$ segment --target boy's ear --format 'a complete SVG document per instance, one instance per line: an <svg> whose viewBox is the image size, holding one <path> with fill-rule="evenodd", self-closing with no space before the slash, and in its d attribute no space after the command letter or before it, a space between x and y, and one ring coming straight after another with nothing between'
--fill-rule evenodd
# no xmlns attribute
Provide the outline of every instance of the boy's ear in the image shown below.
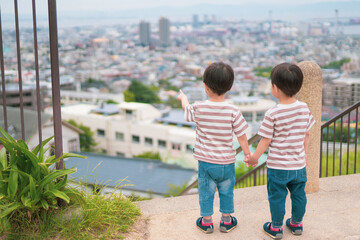
<svg viewBox="0 0 360 240"><path fill-rule="evenodd" d="M279 88L274 84L272 85L275 92L275 93L279 93Z"/></svg>
<svg viewBox="0 0 360 240"><path fill-rule="evenodd" d="M203 82L205 90L208 91L209 89L207 85Z"/></svg>

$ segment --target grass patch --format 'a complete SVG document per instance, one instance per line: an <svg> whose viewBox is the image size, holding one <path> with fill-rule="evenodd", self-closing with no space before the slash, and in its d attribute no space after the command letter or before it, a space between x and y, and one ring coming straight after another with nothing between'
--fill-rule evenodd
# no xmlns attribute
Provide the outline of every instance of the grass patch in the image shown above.
<svg viewBox="0 0 360 240"><path fill-rule="evenodd" d="M353 151L349 152L349 156L348 157L346 151L342 153L341 163L340 160L340 152L338 149L335 153L335 159L333 154L329 154L328 158L328 162L327 164L326 157L326 152L323 152L322 161L321 173L321 177L326 177L326 171L328 174L328 176L337 176L358 173L360 173L360 151L357 151L356 162L356 170L355 167L355 151ZM347 157L349 158L349 161L347 161Z"/></svg>
<svg viewBox="0 0 360 240"><path fill-rule="evenodd" d="M6 227L1 224L0 229L5 237L5 239L80 239L123 239L123 234L129 231L131 227L141 214L140 210L130 199L116 194L100 195L90 195L84 194L84 203L72 205L64 209L56 209L48 210L40 209L33 213L24 210L15 212L11 219L11 230L5 231ZM74 217L68 218L62 217L68 214L71 209L78 209L78 214Z"/></svg>
<svg viewBox="0 0 360 240"><path fill-rule="evenodd" d="M342 152L341 164L340 161L340 152L338 149L335 153L335 158L333 157L334 155L332 154L328 156L328 163L326 163L326 152L323 152L322 161L321 177L326 177L326 171L328 177L352 174L356 173L360 173L360 151L357 151L356 160L356 170L355 167L355 151L350 151L348 157L346 152ZM241 183L236 184L235 189L239 188L252 187L254 186L254 175L247 176ZM256 186L262 185L266 185L267 179L266 171L261 171L256 173ZM242 172L241 176L246 174ZM347 156L349 159L347 162Z"/></svg>

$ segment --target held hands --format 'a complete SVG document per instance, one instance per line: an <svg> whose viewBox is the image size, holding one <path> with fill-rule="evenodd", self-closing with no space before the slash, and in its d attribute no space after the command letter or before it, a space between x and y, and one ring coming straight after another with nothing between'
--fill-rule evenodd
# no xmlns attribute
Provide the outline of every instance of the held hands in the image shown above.
<svg viewBox="0 0 360 240"><path fill-rule="evenodd" d="M257 166L258 162L258 159L255 159L252 153L248 153L250 154L246 154L244 159L244 163L245 162L247 167L249 167L249 165L253 167Z"/></svg>

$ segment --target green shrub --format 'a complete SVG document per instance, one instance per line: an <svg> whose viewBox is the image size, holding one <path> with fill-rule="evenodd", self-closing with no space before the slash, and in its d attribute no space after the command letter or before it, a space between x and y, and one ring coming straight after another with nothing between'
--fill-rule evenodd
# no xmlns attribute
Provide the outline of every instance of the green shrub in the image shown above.
<svg viewBox="0 0 360 240"><path fill-rule="evenodd" d="M19 211L27 211L30 216L40 208L47 210L59 207L59 198L69 204L71 198L81 198L78 192L74 190L65 188L67 181L67 175L76 172L76 169L66 169L56 170L52 166L62 159L70 157L76 157L85 158L76 154L66 153L58 159L53 156L46 157L46 153L48 149L43 148L53 137L47 139L30 151L27 145L23 140L16 140L7 133L4 129L0 128L0 132L5 138L0 137L0 142L4 147L0 152L0 212L1 226L9 229L11 218Z"/></svg>

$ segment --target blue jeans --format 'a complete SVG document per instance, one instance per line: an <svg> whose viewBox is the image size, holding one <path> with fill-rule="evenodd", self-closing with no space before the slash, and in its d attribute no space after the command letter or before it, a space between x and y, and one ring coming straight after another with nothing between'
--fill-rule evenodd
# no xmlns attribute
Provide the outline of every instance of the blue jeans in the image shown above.
<svg viewBox="0 0 360 240"><path fill-rule="evenodd" d="M230 214L234 212L234 196L235 174L235 164L231 164L223 165L215 164L198 161L198 179L200 211L201 216L209 216L213 215L213 205L214 195L216 191L216 187L218 189L220 201L220 213Z"/></svg>
<svg viewBox="0 0 360 240"><path fill-rule="evenodd" d="M299 170L282 170L267 168L267 184L268 198L269 202L272 221L273 226L282 226L285 213L285 203L288 190L290 191L292 204L292 219L297 222L301 222L305 213L305 211L307 200L305 192L305 186L307 179L306 171L306 167Z"/></svg>

